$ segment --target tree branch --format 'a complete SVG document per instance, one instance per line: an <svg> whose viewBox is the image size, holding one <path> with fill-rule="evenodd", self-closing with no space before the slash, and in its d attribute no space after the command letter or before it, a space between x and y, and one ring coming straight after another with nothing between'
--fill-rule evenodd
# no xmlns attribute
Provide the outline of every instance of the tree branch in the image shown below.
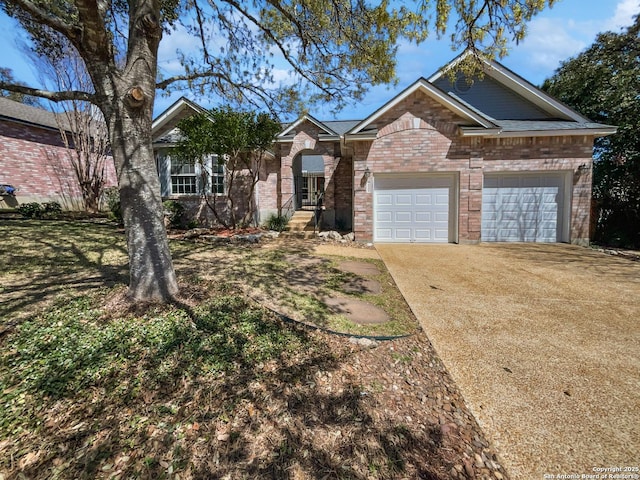
<svg viewBox="0 0 640 480"><path fill-rule="evenodd" d="M12 3L26 12L30 15L37 21L70 38L79 38L82 29L77 25L72 24L65 21L59 17L51 14L43 10L30 0L12 0Z"/></svg>
<svg viewBox="0 0 640 480"><path fill-rule="evenodd" d="M290 66L303 78L326 94L333 96L333 93L314 79L300 67L296 59L292 58L281 41L275 36L273 32L248 11L241 6L236 0L222 0L224 1L233 7L258 28L274 43ZM303 42L303 44L307 44L305 36L301 34L300 38ZM278 10L289 19L288 13L282 9ZM299 25L296 21L295 25Z"/></svg>
<svg viewBox="0 0 640 480"><path fill-rule="evenodd" d="M2 82L0 82L0 90L6 90L23 94L47 99L55 102L71 100L76 100L89 102L95 104L97 99L95 95L88 92L80 91L55 91L43 90L25 86Z"/></svg>
<svg viewBox="0 0 640 480"><path fill-rule="evenodd" d="M156 83L156 89L163 90L173 83L184 81L190 82L191 81L209 77L212 78L222 78L222 75L216 73L211 71L206 71L202 72L196 72L189 74L173 76L161 81Z"/></svg>

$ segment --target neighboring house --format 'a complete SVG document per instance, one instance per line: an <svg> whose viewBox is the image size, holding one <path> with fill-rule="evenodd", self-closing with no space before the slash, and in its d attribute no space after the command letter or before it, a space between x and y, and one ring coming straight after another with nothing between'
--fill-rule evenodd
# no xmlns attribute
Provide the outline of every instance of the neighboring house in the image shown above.
<svg viewBox="0 0 640 480"><path fill-rule="evenodd" d="M594 123L554 99L497 62L484 61L485 75L471 84L459 76L452 84L445 72L462 59L462 55L428 79L421 78L364 119L355 121L320 121L306 114L285 128L276 138L275 157L269 161L261 175L255 198L261 220L271 213L281 213L314 205L319 192L323 193L323 225L327 228L351 229L359 241L390 242L438 242L471 243L481 241L564 242L589 244L593 138L615 133L615 127ZM182 98L154 122L159 158L168 157L172 127L189 112L202 110L196 105ZM158 162L165 193L179 199L197 192L197 184L186 193L180 190L179 172L169 173L169 162Z"/></svg>
<svg viewBox="0 0 640 480"><path fill-rule="evenodd" d="M0 96L0 184L7 184L17 188L13 195L0 195L0 208L13 208L21 204L31 202L47 202L58 201L65 209L78 209L82 204L82 195L70 161L70 153L63 143L55 114L46 110L16 102ZM112 161L107 163L107 187L116 185L115 169Z"/></svg>

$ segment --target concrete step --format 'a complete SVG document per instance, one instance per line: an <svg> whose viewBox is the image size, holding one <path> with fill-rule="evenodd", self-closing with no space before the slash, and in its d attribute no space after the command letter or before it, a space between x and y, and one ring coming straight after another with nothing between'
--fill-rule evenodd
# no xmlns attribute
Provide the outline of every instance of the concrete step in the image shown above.
<svg viewBox="0 0 640 480"><path fill-rule="evenodd" d="M281 232L279 238L286 238L307 239L316 238L316 234L313 230L309 231L292 231L290 230Z"/></svg>
<svg viewBox="0 0 640 480"><path fill-rule="evenodd" d="M314 212L304 211L296 211L292 217L289 221L288 226L288 231L293 232L314 232Z"/></svg>

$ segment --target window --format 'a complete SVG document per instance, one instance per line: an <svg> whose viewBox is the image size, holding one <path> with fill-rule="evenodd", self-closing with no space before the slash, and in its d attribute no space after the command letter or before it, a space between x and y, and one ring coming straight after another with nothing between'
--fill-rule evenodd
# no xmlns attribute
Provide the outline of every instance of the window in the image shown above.
<svg viewBox="0 0 640 480"><path fill-rule="evenodd" d="M211 189L213 194L224 194L224 166L219 164L216 162L212 165L211 174Z"/></svg>
<svg viewBox="0 0 640 480"><path fill-rule="evenodd" d="M197 184L196 167L195 162L190 162L171 158L171 194L184 195L194 195L198 193Z"/></svg>

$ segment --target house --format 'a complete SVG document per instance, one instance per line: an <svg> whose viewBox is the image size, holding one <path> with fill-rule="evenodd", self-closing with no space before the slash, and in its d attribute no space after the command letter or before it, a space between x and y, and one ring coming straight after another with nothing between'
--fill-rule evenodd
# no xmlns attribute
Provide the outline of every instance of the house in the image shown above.
<svg viewBox="0 0 640 480"><path fill-rule="evenodd" d="M427 79L421 78L364 119L351 121L322 121L306 114L283 129L276 139L273 158L263 167L255 197L259 220L270 214L313 207L322 193L324 228L352 229L358 241L391 242L438 242L471 243L482 241L563 242L589 244L593 138L615 133L615 127L594 123L551 97L496 61L483 60L484 75L471 83L459 74L452 80L447 72L465 57L466 52ZM159 138L170 138L177 119L200 108L182 98L153 123ZM194 187L188 193L180 190L179 172L168 173L168 163L159 168L166 194L174 198L191 195L196 191L195 180L188 180ZM170 156L170 148L161 148L162 142L157 142L159 158Z"/></svg>
<svg viewBox="0 0 640 480"><path fill-rule="evenodd" d="M260 224L266 217L259 217L258 213L260 209L257 203L261 189L265 189L266 179L275 172L275 155L271 152L263 152L259 159L253 159L259 178L251 199L246 193L250 189L253 182L246 170L233 173L234 179L232 186L229 181L230 172L223 165L219 164L215 155L210 155L203 163L181 159L171 153L181 137L177 125L183 119L191 115L206 112L203 108L188 99L182 97L154 120L152 126L153 145L161 187L162 200L178 200L185 208L187 217L195 220L204 225L223 222L228 223L231 216L226 198L231 198L233 202L233 212L236 220L240 220L250 211L255 213L253 221Z"/></svg>
<svg viewBox="0 0 640 480"><path fill-rule="evenodd" d="M14 101L0 96L0 184L16 188L12 195L0 194L0 208L14 208L21 204L31 202L57 202L67 209L79 209L82 205L82 195L72 164L69 151L62 140L57 116L53 112ZM112 159L105 164L106 186L116 186L115 170Z"/></svg>

